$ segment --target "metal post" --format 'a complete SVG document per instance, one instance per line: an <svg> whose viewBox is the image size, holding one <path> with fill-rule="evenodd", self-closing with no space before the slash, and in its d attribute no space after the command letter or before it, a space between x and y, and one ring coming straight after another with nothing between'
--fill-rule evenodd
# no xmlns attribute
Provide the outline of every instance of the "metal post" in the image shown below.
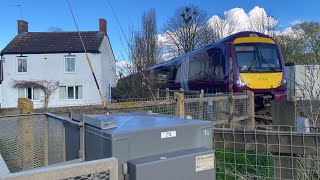
<svg viewBox="0 0 320 180"><path fill-rule="evenodd" d="M84 162L85 160L85 126L84 124L85 120L85 116L83 113L80 123L82 124L79 126L80 130L80 143L79 158L83 160Z"/></svg>
<svg viewBox="0 0 320 180"><path fill-rule="evenodd" d="M203 108L203 104L202 100L204 99L204 91L205 90L201 89L200 96L201 102L200 100L199 107L200 111L199 114L200 112L199 117L201 119L203 119L203 111L204 113Z"/></svg>
<svg viewBox="0 0 320 180"><path fill-rule="evenodd" d="M229 75L229 119L230 127L234 126L233 125L233 68L232 57L229 57L229 70L230 68Z"/></svg>
<svg viewBox="0 0 320 180"><path fill-rule="evenodd" d="M170 99L170 95L169 88L166 88L166 100L169 100Z"/></svg>
<svg viewBox="0 0 320 180"><path fill-rule="evenodd" d="M160 95L160 89L158 87L156 90L156 98L159 99Z"/></svg>

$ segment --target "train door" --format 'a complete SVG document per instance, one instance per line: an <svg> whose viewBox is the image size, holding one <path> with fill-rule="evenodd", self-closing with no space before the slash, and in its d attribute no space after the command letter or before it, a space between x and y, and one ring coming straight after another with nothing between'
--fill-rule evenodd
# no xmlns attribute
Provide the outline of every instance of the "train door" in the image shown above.
<svg viewBox="0 0 320 180"><path fill-rule="evenodd" d="M184 89L185 90L190 90L189 87L188 81L189 79L189 57L185 57L182 61L181 63L180 70L180 87Z"/></svg>
<svg viewBox="0 0 320 180"><path fill-rule="evenodd" d="M224 92L225 90L225 77L224 66L225 56L221 48L219 47L213 47L215 48L211 49L210 55L212 58L212 68L213 80L213 84L214 88L213 88L215 92Z"/></svg>

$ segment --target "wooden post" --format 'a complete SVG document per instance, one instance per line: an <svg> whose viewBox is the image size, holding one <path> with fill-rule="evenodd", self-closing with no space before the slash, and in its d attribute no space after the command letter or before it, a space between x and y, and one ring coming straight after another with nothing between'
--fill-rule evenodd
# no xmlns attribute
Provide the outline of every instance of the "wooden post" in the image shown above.
<svg viewBox="0 0 320 180"><path fill-rule="evenodd" d="M233 124L233 68L232 57L229 57L229 70L230 68L229 77L229 118L230 128L232 128Z"/></svg>
<svg viewBox="0 0 320 180"><path fill-rule="evenodd" d="M175 93L175 97L177 104L176 102L175 111L176 116L179 116L180 118L184 118L185 116L184 99L184 94L182 93Z"/></svg>
<svg viewBox="0 0 320 180"><path fill-rule="evenodd" d="M169 100L170 99L170 95L169 88L166 88L166 100Z"/></svg>
<svg viewBox="0 0 320 180"><path fill-rule="evenodd" d="M160 92L159 88L157 88L156 93L156 97L158 100L160 96Z"/></svg>
<svg viewBox="0 0 320 180"><path fill-rule="evenodd" d="M254 96L254 92L250 91L246 91L246 93L248 97L247 102L246 100L247 104L246 103L247 107L247 114L248 118L247 125L248 127L254 129L255 127L255 107Z"/></svg>
<svg viewBox="0 0 320 180"><path fill-rule="evenodd" d="M200 109L199 119L203 119L203 112L204 112L203 108L203 104L202 100L199 104L199 111ZM203 100L204 98L204 91L202 88L200 94L200 99Z"/></svg>

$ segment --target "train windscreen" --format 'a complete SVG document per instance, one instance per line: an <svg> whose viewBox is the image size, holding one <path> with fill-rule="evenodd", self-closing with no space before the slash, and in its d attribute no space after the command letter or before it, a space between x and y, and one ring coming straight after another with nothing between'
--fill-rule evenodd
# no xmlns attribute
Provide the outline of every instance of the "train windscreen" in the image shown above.
<svg viewBox="0 0 320 180"><path fill-rule="evenodd" d="M235 50L236 58L240 73L241 72L277 72L281 71L281 69L278 52L276 45L272 44L251 43L249 44L239 44L235 45Z"/></svg>

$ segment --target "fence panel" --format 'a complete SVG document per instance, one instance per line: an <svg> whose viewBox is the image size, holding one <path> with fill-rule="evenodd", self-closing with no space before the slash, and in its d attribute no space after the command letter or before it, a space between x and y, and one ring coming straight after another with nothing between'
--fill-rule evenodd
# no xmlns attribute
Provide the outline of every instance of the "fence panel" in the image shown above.
<svg viewBox="0 0 320 180"><path fill-rule="evenodd" d="M230 116L230 109L229 94L207 94L203 91L196 92L174 91L170 90L165 92L159 91L159 95L156 99L144 98L137 99L119 100L109 105L109 109L111 113L147 112L150 112L168 115L173 115L185 118L199 119L203 120L212 121L214 125L221 125L229 122ZM254 120L254 108L249 108L255 106L251 103L254 103L253 98L249 98L250 94L239 93L233 95L233 104L232 102L233 109L232 118L235 124L241 124L243 125L252 124ZM162 97L163 94L166 94L166 97Z"/></svg>
<svg viewBox="0 0 320 180"><path fill-rule="evenodd" d="M214 145L216 156L216 175L217 179L301 179L320 179L320 133L309 129L304 133L295 131L295 127L286 127L292 131L282 131L283 127L265 127L271 130L258 130L243 126L239 126L233 129L227 128L216 128L213 130L214 134Z"/></svg>
<svg viewBox="0 0 320 180"><path fill-rule="evenodd" d="M11 173L40 167L56 163L62 162L65 160L64 153L65 149L64 142L64 127L62 122L57 120L48 120L46 115L42 114L36 114L32 115L21 115L0 117L0 151Z"/></svg>
<svg viewBox="0 0 320 180"><path fill-rule="evenodd" d="M93 161L91 161L55 166L49 166L41 168L24 171L16 173L12 173L0 174L0 179L7 180L24 180L28 179L33 180L54 179L67 180L72 180L83 179L90 180L103 179L118 180L118 163L117 159L113 158L106 159L102 159ZM1 154L0 157L1 160ZM0 166L1 168L1 163Z"/></svg>

